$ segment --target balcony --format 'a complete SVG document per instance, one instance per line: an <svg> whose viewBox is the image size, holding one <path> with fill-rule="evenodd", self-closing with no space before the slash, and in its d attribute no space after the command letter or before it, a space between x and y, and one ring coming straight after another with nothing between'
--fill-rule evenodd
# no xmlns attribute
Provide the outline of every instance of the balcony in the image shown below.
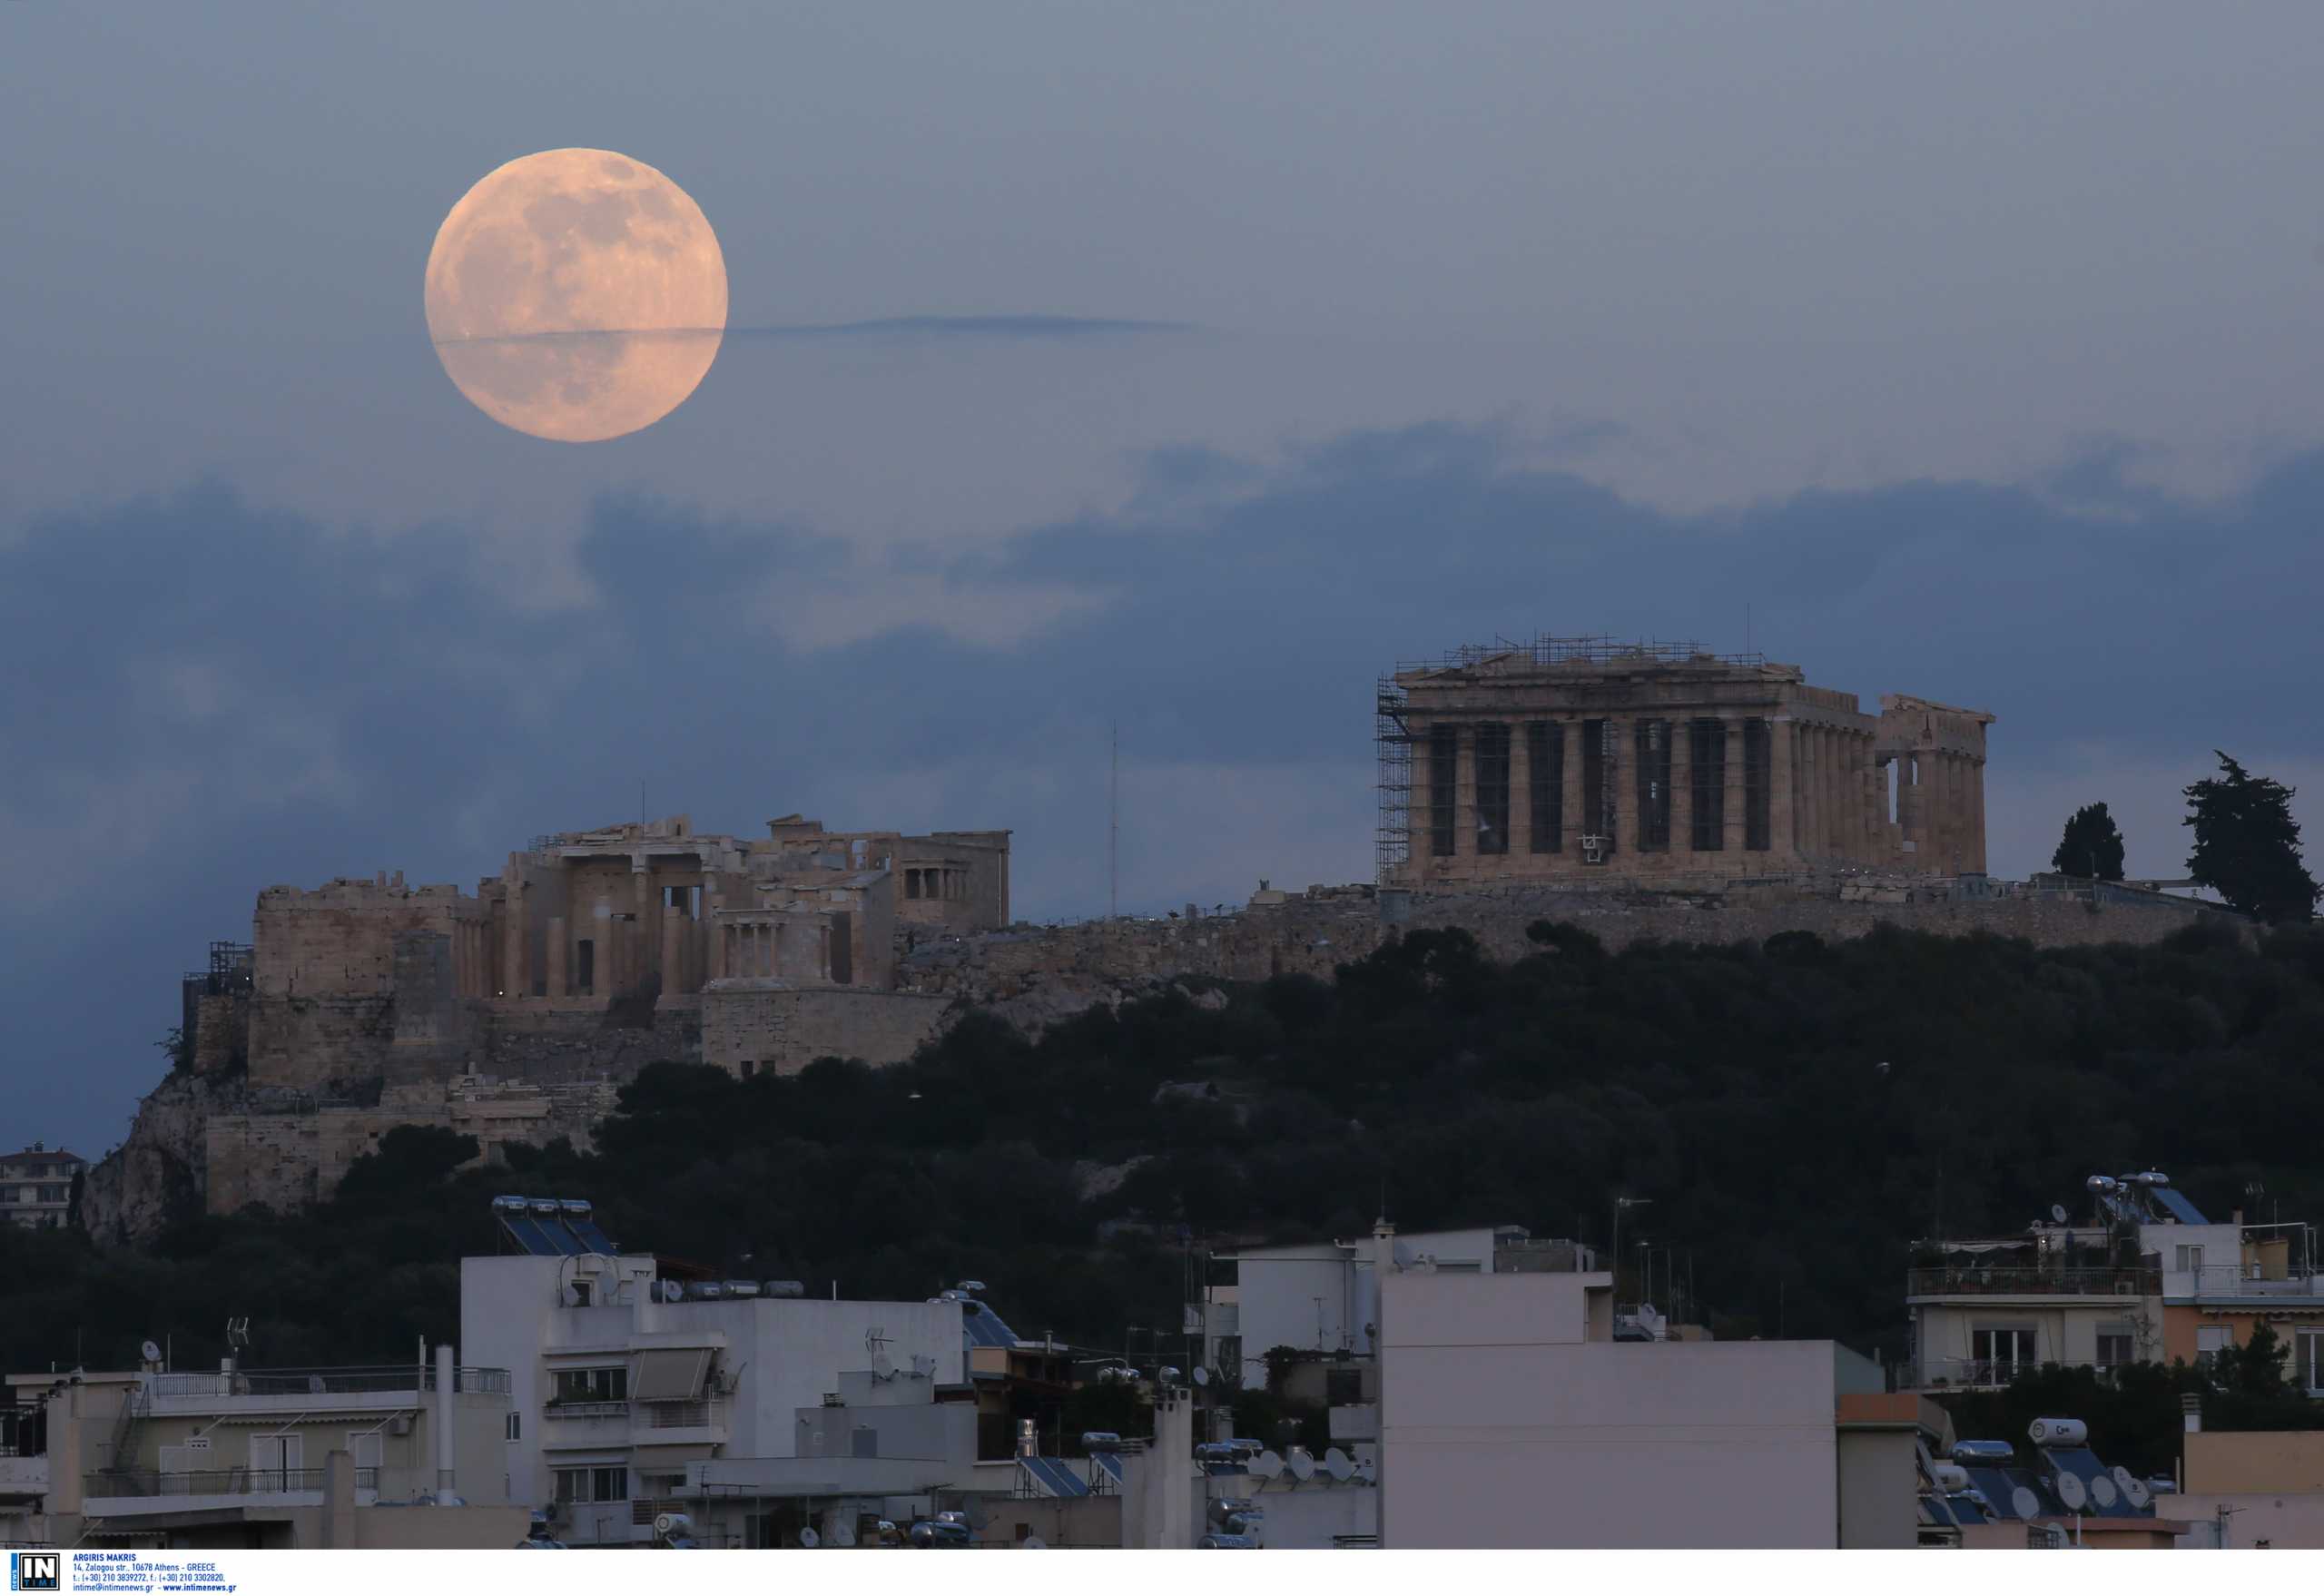
<svg viewBox="0 0 2324 1596"><path fill-rule="evenodd" d="M2223 1264L2203 1266L2197 1269L2170 1271L2165 1276L2165 1292L2171 1296L2191 1296L2199 1300L2229 1299L2244 1301L2287 1298L2324 1298L2324 1278L2301 1266L2292 1266L2282 1276L2272 1278L2262 1276L2257 1265Z"/></svg>
<svg viewBox="0 0 2324 1596"><path fill-rule="evenodd" d="M1891 1390L1915 1391L1936 1389L1999 1389L2022 1374L2034 1373L2044 1365L2040 1361L2026 1359L1952 1359L1935 1360L1921 1364L1902 1364L1891 1365ZM2063 1366L2091 1369L2102 1384L2113 1385L2122 1369L2133 1365L2120 1362L2085 1362Z"/></svg>
<svg viewBox="0 0 2324 1596"><path fill-rule="evenodd" d="M397 1366L155 1374L145 1384L153 1414L215 1412L226 1403L240 1407L370 1408L414 1405L421 1394L433 1394L437 1384L434 1367ZM505 1369L467 1367L455 1371L455 1393L508 1395L512 1388L510 1374Z"/></svg>
<svg viewBox="0 0 2324 1596"><path fill-rule="evenodd" d="M1906 1295L1913 1299L1960 1296L2160 1296L2162 1292L2162 1271L2156 1266L2122 1266L2089 1267L1959 1265L1912 1268L1908 1273Z"/></svg>
<svg viewBox="0 0 2324 1596"><path fill-rule="evenodd" d="M601 1401L594 1402L550 1402L542 1409L544 1444L550 1448L592 1448L626 1445L631 1436L631 1406L626 1401Z"/></svg>
<svg viewBox="0 0 2324 1596"><path fill-rule="evenodd" d="M631 1407L631 1443L635 1446L722 1444L728 1439L727 1403L720 1399L673 1402L638 1402Z"/></svg>
<svg viewBox="0 0 2324 1596"><path fill-rule="evenodd" d="M324 1469L239 1469L185 1471L107 1471L83 1475L85 1511L94 1516L118 1518L148 1512L172 1512L263 1500L287 1505L320 1504L324 1488ZM362 1467L352 1470L356 1493L377 1495L379 1470Z"/></svg>

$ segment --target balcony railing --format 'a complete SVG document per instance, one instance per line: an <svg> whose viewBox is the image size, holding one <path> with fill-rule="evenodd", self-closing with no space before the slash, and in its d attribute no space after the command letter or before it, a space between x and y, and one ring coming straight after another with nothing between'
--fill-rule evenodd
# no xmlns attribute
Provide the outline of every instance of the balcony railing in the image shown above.
<svg viewBox="0 0 2324 1596"><path fill-rule="evenodd" d="M724 1403L716 1401L694 1401L690 1402L639 1403L635 1409L637 1423L646 1429L704 1428L724 1423Z"/></svg>
<svg viewBox="0 0 2324 1596"><path fill-rule="evenodd" d="M1991 1389L2004 1386L2020 1374L2034 1373L2043 1366L2043 1359L1955 1359L1891 1365L1891 1390L1905 1391L1947 1387L1955 1389ZM2064 1366L2092 1369L2102 1384L2112 1384L2128 1364L2119 1361L2073 1363Z"/></svg>
<svg viewBox="0 0 2324 1596"><path fill-rule="evenodd" d="M84 1495L94 1497L245 1496L320 1492L324 1488L324 1469L250 1469L186 1471L112 1471L84 1475ZM379 1471L375 1466L354 1469L354 1487L359 1490L377 1490Z"/></svg>
<svg viewBox="0 0 2324 1596"><path fill-rule="evenodd" d="M2177 1289L2183 1280L2192 1285L2195 1294L2203 1296L2262 1297L2289 1296L2324 1296L2324 1276L2317 1276L2303 1266L2293 1266L2283 1278L2260 1278L2255 1266L2236 1264L2203 1265L2200 1269L2171 1272L2170 1284Z"/></svg>
<svg viewBox="0 0 2324 1596"><path fill-rule="evenodd" d="M1923 1267L1908 1270L1907 1293L1908 1297L1989 1295L2161 1296L2162 1270L2153 1266L2052 1267L1970 1265Z"/></svg>
<svg viewBox="0 0 2324 1596"><path fill-rule="evenodd" d="M381 1367L248 1371L159 1374L150 1377L150 1392L158 1400L264 1396L354 1394L435 1390L437 1383L434 1366L402 1365ZM455 1372L454 1392L507 1395L512 1392L511 1375L507 1369L464 1367Z"/></svg>

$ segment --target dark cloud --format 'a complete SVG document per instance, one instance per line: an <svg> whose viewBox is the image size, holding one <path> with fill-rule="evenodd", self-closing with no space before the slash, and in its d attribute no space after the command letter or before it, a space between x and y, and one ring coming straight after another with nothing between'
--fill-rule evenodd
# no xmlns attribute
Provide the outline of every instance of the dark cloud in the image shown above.
<svg viewBox="0 0 2324 1596"><path fill-rule="evenodd" d="M174 1019L174 978L212 937L242 936L259 888L400 866L415 880L473 881L535 832L601 823L646 806L736 831L798 807L838 823L1015 826L1027 911L1070 914L1102 905L1106 729L1119 722L1136 812L1124 897L1152 905L1239 895L1275 853L1306 851L1271 873L1361 876L1368 868L1370 686L1395 660L1538 631L1695 638L1722 649L1751 645L1840 688L1914 692L1994 710L1997 763L2070 777L2091 746L2158 766L2227 745L2260 764L2307 751L2307 685L2324 668L2313 527L2324 512L2324 453L2293 460L2227 505L2179 505L2124 483L2121 456L2026 488L1922 481L1682 517L1644 507L1569 474L1525 468L1507 438L1444 425L1341 438L1275 463L1187 449L1153 455L1127 511L1032 528L970 555L867 560L806 529L716 520L647 497L603 499L573 543L572 603L457 526L348 532L269 511L215 484L0 528L0 814L15 843L15 901L0 958L19 1099L34 1132L102 1143L160 1063L148 1046ZM1058 596L1013 643L985 642L1029 595ZM833 631L829 616L849 608L873 619Z"/></svg>

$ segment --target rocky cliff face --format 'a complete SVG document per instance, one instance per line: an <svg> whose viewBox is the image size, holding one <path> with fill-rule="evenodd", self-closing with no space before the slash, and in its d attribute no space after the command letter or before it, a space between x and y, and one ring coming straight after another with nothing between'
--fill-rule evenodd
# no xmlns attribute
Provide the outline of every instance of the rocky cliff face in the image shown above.
<svg viewBox="0 0 2324 1596"><path fill-rule="evenodd" d="M103 1245L149 1237L176 1219L202 1213L207 1185L205 1128L212 1115L237 1112L243 1107L244 1089L239 1078L179 1072L172 1075L142 1100L128 1139L87 1171L82 1200L82 1223L90 1235Z"/></svg>

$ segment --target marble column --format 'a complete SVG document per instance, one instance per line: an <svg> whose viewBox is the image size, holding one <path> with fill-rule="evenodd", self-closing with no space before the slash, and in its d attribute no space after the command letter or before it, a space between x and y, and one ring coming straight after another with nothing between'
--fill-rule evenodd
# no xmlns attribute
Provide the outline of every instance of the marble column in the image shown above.
<svg viewBox="0 0 2324 1596"><path fill-rule="evenodd" d="M1768 852L1781 857L1780 868L1789 869L1799 844L1796 828L1795 756L1795 724L1788 715L1778 714L1768 718Z"/></svg>
<svg viewBox="0 0 2324 1596"><path fill-rule="evenodd" d="M1984 793L1983 783L1984 762L1981 757L1973 757L1967 762L1972 822L1969 868L1980 873L1987 872Z"/></svg>
<svg viewBox="0 0 2324 1596"><path fill-rule="evenodd" d="M1731 715L1719 722L1719 735L1723 741L1723 809L1722 850L1728 857L1724 862L1728 870L1740 870L1747 840L1747 823L1744 773L1745 743L1742 723Z"/></svg>
<svg viewBox="0 0 2324 1596"><path fill-rule="evenodd" d="M683 990L683 952L682 935L684 921L675 912L666 912L662 917L661 956L660 960L661 990L666 996Z"/></svg>
<svg viewBox="0 0 2324 1596"><path fill-rule="evenodd" d="M1818 802L1820 773L1818 728L1811 724L1801 724L1797 732L1798 791L1797 794L1799 852L1805 859L1820 859L1823 851Z"/></svg>
<svg viewBox="0 0 2324 1596"><path fill-rule="evenodd" d="M1473 856L1477 853L1476 756L1475 727L1464 724L1456 728L1456 757L1454 793L1453 857Z"/></svg>
<svg viewBox="0 0 2324 1596"><path fill-rule="evenodd" d="M1636 721L1633 716L1608 717L1610 752L1607 758L1612 800L1605 833L1610 837L1615 860L1638 850L1639 833L1636 791Z"/></svg>
<svg viewBox="0 0 2324 1596"><path fill-rule="evenodd" d="M512 877L507 881L504 911L504 944L500 994L509 998L523 998L528 991L528 974L526 957L526 925L522 881Z"/></svg>
<svg viewBox="0 0 2324 1596"><path fill-rule="evenodd" d="M1532 813L1531 799L1532 780L1530 723L1520 721L1508 723L1508 806L1506 848L1511 856L1528 854L1532 851Z"/></svg>
<svg viewBox="0 0 2324 1596"><path fill-rule="evenodd" d="M564 915L550 916L547 923L547 940L545 949L545 988L547 998L559 999L568 996L566 971L568 953L567 920Z"/></svg>

